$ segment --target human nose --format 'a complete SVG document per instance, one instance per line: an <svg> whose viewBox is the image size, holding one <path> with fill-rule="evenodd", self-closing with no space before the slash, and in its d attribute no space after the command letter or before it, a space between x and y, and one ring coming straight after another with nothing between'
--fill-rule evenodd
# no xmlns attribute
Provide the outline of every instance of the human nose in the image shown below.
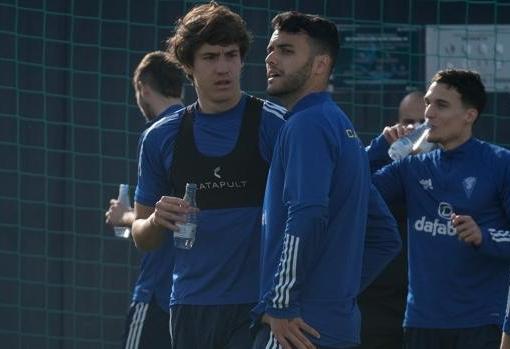
<svg viewBox="0 0 510 349"><path fill-rule="evenodd" d="M266 65L274 65L275 63L275 56L274 51L267 53L265 60Z"/></svg>
<svg viewBox="0 0 510 349"><path fill-rule="evenodd" d="M433 108L432 104L430 104L426 106L424 115L426 119L429 119L434 118L435 114L434 108Z"/></svg>
<svg viewBox="0 0 510 349"><path fill-rule="evenodd" d="M229 66L228 61L225 56L220 56L218 60L217 59L216 69L217 73L223 74L224 73L228 73L229 69Z"/></svg>

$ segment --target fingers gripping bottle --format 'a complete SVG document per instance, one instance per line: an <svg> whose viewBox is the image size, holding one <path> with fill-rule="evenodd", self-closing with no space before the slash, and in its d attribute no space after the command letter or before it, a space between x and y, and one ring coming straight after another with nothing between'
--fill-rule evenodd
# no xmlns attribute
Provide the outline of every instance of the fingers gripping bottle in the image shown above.
<svg viewBox="0 0 510 349"><path fill-rule="evenodd" d="M183 249L191 249L193 246L195 241L197 226L197 214L194 210L186 215L186 222L177 224L179 230L174 232L174 243L175 247ZM193 208L197 208L196 201L196 195L197 185L192 183L187 183L186 185L185 194L183 199Z"/></svg>
<svg viewBox="0 0 510 349"><path fill-rule="evenodd" d="M124 206L126 207L130 207L129 190L129 185L127 184L120 184L119 187L118 201ZM130 228L121 226L114 226L114 233L116 237L125 238L129 238L130 234Z"/></svg>
<svg viewBox="0 0 510 349"><path fill-rule="evenodd" d="M404 158L410 154L414 154L422 152L427 152L433 149L435 145L434 143L431 143L426 140L428 134L430 130L430 126L428 120L421 124L412 131L407 135L400 138L391 144L388 153L391 159L396 160L400 160Z"/></svg>

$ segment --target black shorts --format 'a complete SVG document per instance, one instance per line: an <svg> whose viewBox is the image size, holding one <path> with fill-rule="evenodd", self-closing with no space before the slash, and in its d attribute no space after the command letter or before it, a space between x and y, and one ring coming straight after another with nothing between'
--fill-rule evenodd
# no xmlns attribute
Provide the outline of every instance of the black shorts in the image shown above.
<svg viewBox="0 0 510 349"><path fill-rule="evenodd" d="M126 321L122 348L127 349L162 349L171 349L171 342L169 328L169 313L165 312L153 298L149 304L145 303L137 302L132 303L129 310Z"/></svg>
<svg viewBox="0 0 510 349"><path fill-rule="evenodd" d="M173 349L247 349L251 348L253 340L250 334L249 329L251 322L250 315L250 311L256 304L237 304L232 305L175 305L170 308L170 325Z"/></svg>
<svg viewBox="0 0 510 349"><path fill-rule="evenodd" d="M399 331L401 332L387 333L365 332L361 339L361 345L355 348L358 349L402 349L403 345L403 330Z"/></svg>
<svg viewBox="0 0 510 349"><path fill-rule="evenodd" d="M498 325L486 325L472 328L448 329L409 328L404 328L404 349L495 349L499 349L502 332Z"/></svg>

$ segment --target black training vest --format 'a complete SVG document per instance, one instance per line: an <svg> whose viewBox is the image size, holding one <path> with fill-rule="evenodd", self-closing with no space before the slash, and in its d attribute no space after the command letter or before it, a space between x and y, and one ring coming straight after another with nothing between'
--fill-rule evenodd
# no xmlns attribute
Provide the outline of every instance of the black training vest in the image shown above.
<svg viewBox="0 0 510 349"><path fill-rule="evenodd" d="M207 156L200 153L196 147L193 129L195 103L187 108L184 112L174 147L173 162L171 168L170 179L174 189L174 196L183 197L186 183L197 183L197 194L196 198L198 209L214 209L262 206L263 198L268 170L268 165L260 155L259 140L259 134L263 102L257 98L248 96L236 145L231 152L223 156Z"/></svg>

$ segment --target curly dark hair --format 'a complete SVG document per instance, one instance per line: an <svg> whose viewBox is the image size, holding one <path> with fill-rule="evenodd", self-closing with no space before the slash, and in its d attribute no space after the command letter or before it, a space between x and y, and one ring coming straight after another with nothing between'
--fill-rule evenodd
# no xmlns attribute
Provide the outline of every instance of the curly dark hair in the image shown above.
<svg viewBox="0 0 510 349"><path fill-rule="evenodd" d="M195 52L205 43L212 45L220 45L225 46L235 44L239 44L241 59L244 60L251 42L251 35L247 29L245 21L236 13L232 12L229 8L212 1L210 3L197 6L192 9L183 17L177 20L175 34L167 40L168 50L174 62L182 68L191 68L193 64Z"/></svg>

